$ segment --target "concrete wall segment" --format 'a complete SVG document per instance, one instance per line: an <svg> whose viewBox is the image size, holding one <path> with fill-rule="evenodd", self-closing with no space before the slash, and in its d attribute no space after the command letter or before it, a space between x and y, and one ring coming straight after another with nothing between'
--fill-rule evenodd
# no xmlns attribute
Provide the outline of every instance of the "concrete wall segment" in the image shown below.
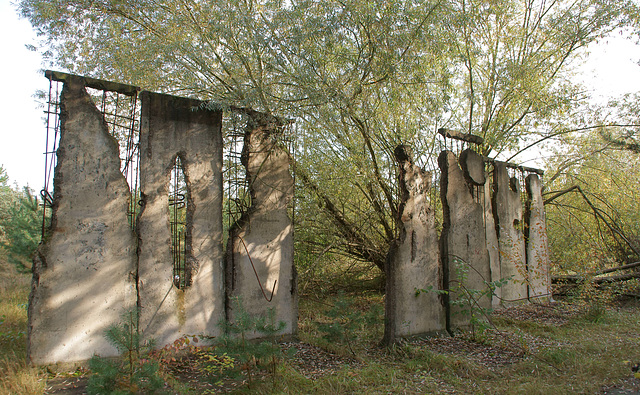
<svg viewBox="0 0 640 395"><path fill-rule="evenodd" d="M142 208L139 218L139 284L140 327L145 339L154 339L160 347L186 334L203 334L214 336L220 333L219 321L224 318L224 274L222 262L222 151L221 112L202 109L200 101L148 92L141 92L142 115L140 175ZM191 268L191 284L185 290L174 287L168 208L170 172L177 156L180 156L187 185L187 261Z"/></svg>
<svg viewBox="0 0 640 395"><path fill-rule="evenodd" d="M441 257L445 271L445 280L449 290L448 329L469 325L472 312L470 307L459 307L451 303L455 300L464 301L466 290L483 291L487 289L486 282L491 280L490 257L487 248L484 218L485 211L482 202L478 202L471 193L472 189L467 180L471 177L463 171L455 154L449 151L444 151L440 154L438 162L442 172L441 179L441 196L443 205L444 217L443 229L441 236ZM491 305L490 298L482 296L476 302L480 307L487 308Z"/></svg>
<svg viewBox="0 0 640 395"><path fill-rule="evenodd" d="M526 302L527 294L527 286L526 253L523 229L524 225L523 218L523 210L519 183L510 177L505 163L496 161L494 165L494 187L493 204L495 223L499 242L500 260L500 270L502 278L508 278L509 282L502 287L502 301L503 305Z"/></svg>
<svg viewBox="0 0 640 395"><path fill-rule="evenodd" d="M398 338L428 334L445 330L445 313L441 298L436 291L442 289L442 273L439 254L438 241L435 224L435 213L428 201L429 192L431 187L431 174L412 163L410 149L400 145L395 152L399 167L399 182L401 193L398 216L399 236L394 242L389 252L386 270L385 331L384 339L386 344L391 344ZM415 292L429 289L433 292Z"/></svg>
<svg viewBox="0 0 640 395"><path fill-rule="evenodd" d="M234 318L234 299L240 299L244 309L250 314L258 316L265 316L269 309L274 309L276 322L283 321L286 325L281 335L294 335L297 331L298 306L297 285L297 276L293 262L293 224L287 212L293 196L293 178L290 173L290 158L278 141L281 130L277 119L268 115L249 111L241 162L245 165L251 200L251 205L248 210L232 227L226 253L226 274L227 318L233 322Z"/></svg>
<svg viewBox="0 0 640 395"><path fill-rule="evenodd" d="M104 119L85 90L84 81L81 77L72 77L65 82L61 98L61 135L57 156L52 223L45 241L39 248L34 264L34 273L29 310L29 360L36 365L87 360L94 355L113 356L119 353L104 337L104 331L110 326L121 321L123 314L135 307L135 237L128 224L127 214L129 188L121 172L117 141L110 135Z"/></svg>
<svg viewBox="0 0 640 395"><path fill-rule="evenodd" d="M549 255L544 205L542 195L542 184L538 175L533 173L526 177L525 182L527 193L527 202L525 216L525 227L528 285L528 295L530 299L549 299L551 296L551 285L549 269Z"/></svg>

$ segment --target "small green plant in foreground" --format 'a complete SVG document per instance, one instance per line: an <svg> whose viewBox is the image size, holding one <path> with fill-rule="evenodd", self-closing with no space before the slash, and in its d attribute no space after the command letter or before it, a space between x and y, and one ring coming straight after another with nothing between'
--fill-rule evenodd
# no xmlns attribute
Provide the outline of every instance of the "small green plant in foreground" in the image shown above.
<svg viewBox="0 0 640 395"><path fill-rule="evenodd" d="M381 306L374 303L366 313L356 308L352 299L345 297L343 293L340 293L331 309L327 311L326 315L331 319L329 322L321 322L315 323L317 330L323 334L322 336L326 341L335 342L347 345L351 353L355 356L356 352L354 351L353 344L356 340L358 332L364 329L370 329L377 324L382 312Z"/></svg>
<svg viewBox="0 0 640 395"><path fill-rule="evenodd" d="M143 393L156 393L164 386L164 380L160 377L158 363L144 358L152 348L152 343L141 344L137 323L137 314L135 310L126 314L122 323L110 327L105 333L107 340L116 347L121 354L120 358L106 358L95 355L89 362L89 367L92 373L88 381L87 394L120 394Z"/></svg>
<svg viewBox="0 0 640 395"><path fill-rule="evenodd" d="M611 289L600 287L592 281L592 278L586 277L582 283L579 283L577 287L569 294L572 301L577 305L581 307L582 313L582 317L585 321L596 323L602 321L606 314L607 308L615 297L614 293Z"/></svg>
<svg viewBox="0 0 640 395"><path fill-rule="evenodd" d="M481 339L486 330L490 328L490 316L493 311L491 307L485 307L479 302L484 298L491 300L496 294L497 289L507 284L513 276L489 282L485 280L485 286L481 289L470 289L465 284L469 276L470 269L475 269L468 263L458 257L454 257L453 262L455 269L456 279L450 282L454 285L448 290L441 290L435 289L431 286L425 289L416 289L416 296L422 292L430 293L434 292L439 295L448 295L452 313L452 315L460 315L469 318L469 327L472 339L477 341Z"/></svg>
<svg viewBox="0 0 640 395"><path fill-rule="evenodd" d="M233 299L234 321L222 321L220 325L224 331L224 335L215 340L211 351L202 350L199 355L203 363L202 368L217 384L221 384L221 379L225 377L237 377L240 371L244 371L247 376L249 389L251 388L254 372L260 369L265 369L269 371L275 384L277 367L283 356L279 346L276 341L276 335L285 328L286 323L281 321L276 323L275 310L269 309L266 316L258 316L249 314L245 309L240 298ZM255 341L248 338L256 335L261 338L270 339L265 341Z"/></svg>

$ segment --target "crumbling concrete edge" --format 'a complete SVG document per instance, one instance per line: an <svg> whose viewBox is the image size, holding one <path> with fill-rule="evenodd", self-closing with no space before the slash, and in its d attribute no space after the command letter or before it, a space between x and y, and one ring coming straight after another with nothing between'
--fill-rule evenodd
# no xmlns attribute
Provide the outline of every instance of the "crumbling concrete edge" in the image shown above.
<svg viewBox="0 0 640 395"><path fill-rule="evenodd" d="M287 155L289 167L286 172L292 181L291 166L293 162L288 152L281 147L280 136L287 121L277 117L250 109L233 107L232 111L243 112L247 119L247 123L244 131L243 148L240 159L245 169L245 176L248 183L251 204L241 215L239 219L232 223L228 231L228 238L223 255L223 266L225 295L224 306L225 318L227 322L233 322L233 299L237 298L236 292L237 276L236 270L237 266L236 256L239 250L246 254L246 242L240 238L242 233L250 232L252 220L260 211L257 204L255 183L264 163L276 152ZM275 335L279 339L285 340L297 338L298 326L298 275L295 265L292 259L291 264L291 282L285 286L290 290L293 307L293 316L290 321L290 329ZM252 138L258 135L258 133L264 133L262 137L270 139L271 146L268 155L263 161L257 172L252 172L249 167L252 154ZM293 197L293 186L291 187L291 196L285 196L285 205L288 206ZM293 244L293 236L294 228L292 219L288 215L291 228L291 241ZM261 334L253 333L250 337L259 338ZM270 294L272 290L264 289L265 294ZM260 281L253 278L251 281ZM285 285L280 283L279 287Z"/></svg>

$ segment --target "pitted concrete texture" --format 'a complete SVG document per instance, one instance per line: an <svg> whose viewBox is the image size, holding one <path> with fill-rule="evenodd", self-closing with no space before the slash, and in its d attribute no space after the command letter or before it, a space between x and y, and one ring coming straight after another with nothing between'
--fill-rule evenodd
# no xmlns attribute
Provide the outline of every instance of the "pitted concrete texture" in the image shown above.
<svg viewBox="0 0 640 395"><path fill-rule="evenodd" d="M443 151L438 158L439 166L442 172L441 179L441 196L443 205L444 217L443 228L441 236L441 255L445 272L445 278L448 283L449 295L449 329L469 325L471 314L477 312L477 306L488 308L492 304L488 296L478 296L476 291L482 292L488 290L486 282L490 280L490 259L487 247L484 220L484 207L481 199L476 200L470 191L477 191L482 190L466 182L471 177L463 172L455 155L449 151ZM463 302L465 306L455 306L454 300ZM468 151L467 157L478 154ZM467 291L472 291L470 297Z"/></svg>
<svg viewBox="0 0 640 395"><path fill-rule="evenodd" d="M548 298L551 296L549 268L549 256L544 206L542 196L542 186L539 178L537 174L531 174L526 177L525 182L527 193L527 209L525 214L526 220L526 244L527 262L529 293L529 298Z"/></svg>
<svg viewBox="0 0 640 395"><path fill-rule="evenodd" d="M84 79L77 77L68 80L64 85L61 97L61 133L54 179L55 183L52 224L45 242L38 250L34 264L34 271L29 310L29 331L28 352L30 361L36 365L89 360L94 355L115 356L119 351L104 338L105 330L111 325L121 322L123 315L135 307L135 237L128 224L127 213L129 190L125 179L121 173L117 141L109 134L106 123L84 88Z"/></svg>
<svg viewBox="0 0 640 395"><path fill-rule="evenodd" d="M293 224L287 213L288 206L293 197L293 179L289 171L289 156L278 143L279 126L276 118L249 110L242 155L242 162L246 169L251 197L251 205L249 209L232 228L226 254L227 317L232 323L235 318L236 300L240 300L245 311L254 316L266 316L269 309L274 309L276 323L283 322L287 325L279 334L295 334L297 330L298 306L295 268L293 264ZM249 334L254 337L261 334Z"/></svg>
<svg viewBox="0 0 640 395"><path fill-rule="evenodd" d="M442 277L439 253L438 239L435 226L435 213L429 202L429 191L431 187L431 174L412 163L411 153L407 147L398 146L394 152L400 168L399 183L401 192L399 210L400 233L390 250L386 270L385 343L390 344L400 337L426 334L445 330L445 311L440 297L435 291L442 289ZM415 294L417 290L428 290L432 291Z"/></svg>
<svg viewBox="0 0 640 395"><path fill-rule="evenodd" d="M222 261L222 157L221 112L202 109L199 101L142 91L142 127L140 139L140 169L142 209L139 218L139 292L140 320L139 327L145 339L155 339L157 346L161 347L186 334L218 335L221 331L218 324L224 317L224 282ZM169 192L170 172L178 155L181 160L187 186L187 209L186 220L187 266L190 273L190 285L184 289L174 287L169 220Z"/></svg>
<svg viewBox="0 0 640 395"><path fill-rule="evenodd" d="M523 229L523 211L520 188L517 179L509 177L508 171L505 163L496 161L494 165L494 214L500 249L500 269L502 278L509 278L508 283L501 287L504 306L525 301L527 297L526 270L526 256Z"/></svg>

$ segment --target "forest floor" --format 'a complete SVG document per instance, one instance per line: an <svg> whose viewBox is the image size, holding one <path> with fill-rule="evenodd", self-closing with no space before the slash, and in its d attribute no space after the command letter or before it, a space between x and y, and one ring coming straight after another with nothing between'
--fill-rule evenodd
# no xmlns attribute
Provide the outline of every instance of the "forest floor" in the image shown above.
<svg viewBox="0 0 640 395"><path fill-rule="evenodd" d="M569 393L604 394L640 394L640 379L633 376L632 367L640 362L640 303L635 300L610 302L574 300L542 304L525 305L495 312L491 316L491 324L455 335L405 340L392 347L382 347L379 343L383 332L382 316L368 323L359 320L357 325L352 325L344 319L357 320L357 312L367 313L375 305L383 305L383 297L375 293L342 296L328 295L321 298L301 297L299 333L298 340L278 343L282 353L276 358L275 371L254 367L249 378L247 370L231 371L207 365L208 348L188 347L170 357L160 357L160 371L165 387L158 393L179 394L227 393L322 394L414 394L437 393L546 394ZM29 275L0 273L0 362L0 394L84 394L90 372L80 368L72 372L52 372L26 365L26 306L29 289ZM317 322L341 322L343 336L338 340L327 341L327 334ZM350 311L342 316L331 310L336 298L348 299Z"/></svg>

